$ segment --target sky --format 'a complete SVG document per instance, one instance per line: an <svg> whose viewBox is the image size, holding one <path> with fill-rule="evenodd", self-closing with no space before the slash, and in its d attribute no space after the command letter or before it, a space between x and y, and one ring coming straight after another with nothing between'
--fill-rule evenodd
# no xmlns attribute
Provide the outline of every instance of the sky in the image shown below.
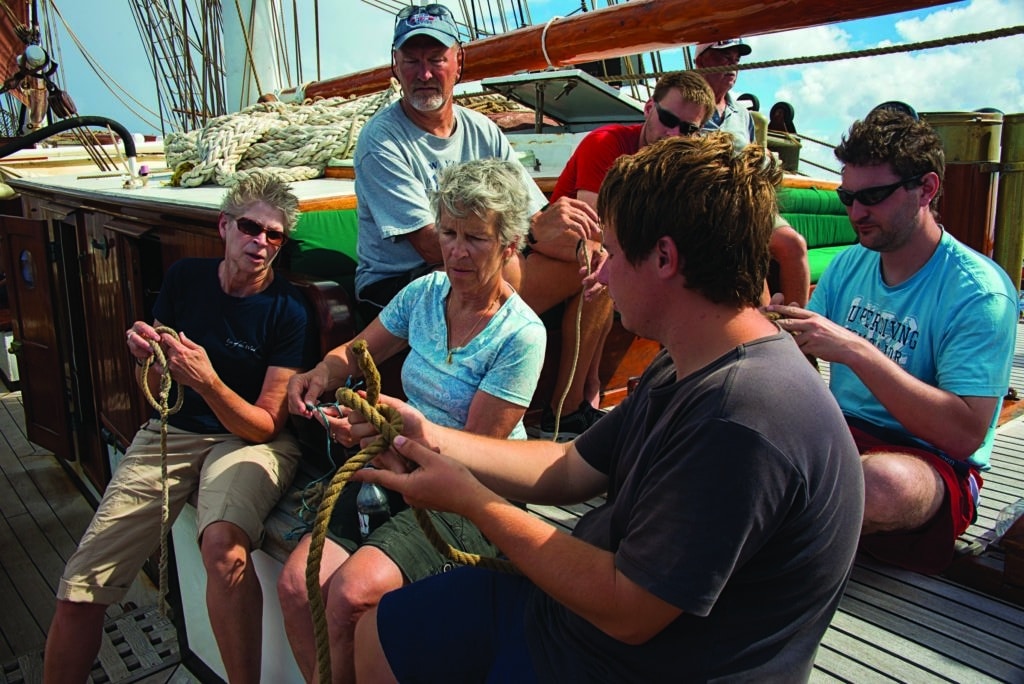
<svg viewBox="0 0 1024 684"><path fill-rule="evenodd" d="M791 103L796 111L795 123L799 133L835 143L850 124L880 102L896 99L908 102L919 111L969 111L992 106L1008 114L1024 111L1024 35L1010 38L872 58L741 72L733 93L756 93L765 112L779 99ZM1024 0L966 0L929 9L871 19L746 38L754 50L745 62L827 54L943 38L1024 24ZM128 0L53 0L62 17L91 56L121 88L155 109L155 90L146 57L146 43L135 26ZM321 28L321 76L326 78L387 64L393 18L386 11L355 0L321 0L318 4ZM147 133L159 132L155 115L136 116L114 96L92 72L74 41L65 33L60 38L60 61L66 89L77 104L79 114L108 116L124 123L129 130ZM566 15L579 8L579 0L529 0L532 22L540 24L555 14ZM304 81L317 77L311 32L303 37ZM809 143L805 151L832 168L837 166L828 149L814 151ZM665 55L665 68L682 68L681 51L672 51ZM313 0L295 0L300 17L312 17ZM224 0L225 13L234 4ZM293 0L286 0L290 14Z"/></svg>

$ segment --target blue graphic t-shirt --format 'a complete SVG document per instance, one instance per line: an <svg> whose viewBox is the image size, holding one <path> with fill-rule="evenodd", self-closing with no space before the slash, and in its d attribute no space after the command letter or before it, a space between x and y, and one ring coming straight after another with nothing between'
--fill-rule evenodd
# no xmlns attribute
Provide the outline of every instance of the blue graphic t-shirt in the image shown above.
<svg viewBox="0 0 1024 684"><path fill-rule="evenodd" d="M1007 391L1015 341L1018 312L1012 284L1005 272L988 258L968 248L944 231L936 251L925 265L908 280L891 288L882 279L880 253L855 245L838 256L828 267L813 293L808 307L867 339L904 370L924 382L959 396L1003 397ZM890 429L908 434L848 367L834 362L831 366L830 387L844 413ZM979 468L987 468L999 410L997 406L985 442L967 461Z"/></svg>

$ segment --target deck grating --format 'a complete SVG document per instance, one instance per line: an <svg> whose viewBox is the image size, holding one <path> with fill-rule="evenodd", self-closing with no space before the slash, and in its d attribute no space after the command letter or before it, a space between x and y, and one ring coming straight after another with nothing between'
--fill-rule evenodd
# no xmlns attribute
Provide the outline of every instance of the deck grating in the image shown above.
<svg viewBox="0 0 1024 684"><path fill-rule="evenodd" d="M139 681L175 666L180 662L175 628L170 621L151 608L134 610L109 621L105 626L100 653L89 680L93 684L128 684ZM37 684L42 681L43 650L39 649L0 666L0 683Z"/></svg>

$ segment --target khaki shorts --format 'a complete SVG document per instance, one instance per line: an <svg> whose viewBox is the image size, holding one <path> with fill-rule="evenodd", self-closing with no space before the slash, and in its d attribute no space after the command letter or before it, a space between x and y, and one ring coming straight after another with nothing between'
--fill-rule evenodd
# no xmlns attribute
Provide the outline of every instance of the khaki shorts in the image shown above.
<svg viewBox="0 0 1024 684"><path fill-rule="evenodd" d="M184 505L196 494L199 536L210 523L224 521L233 523L247 533L254 549L260 544L264 532L263 521L291 483L299 455L298 443L290 433L282 433L275 441L253 445L229 433L204 435L169 427L167 438L170 521L174 521ZM57 598L69 601L108 604L121 600L145 561L159 545L162 495L160 469L160 421L152 420L140 429L116 470L97 511L77 549L68 562L58 588Z"/></svg>

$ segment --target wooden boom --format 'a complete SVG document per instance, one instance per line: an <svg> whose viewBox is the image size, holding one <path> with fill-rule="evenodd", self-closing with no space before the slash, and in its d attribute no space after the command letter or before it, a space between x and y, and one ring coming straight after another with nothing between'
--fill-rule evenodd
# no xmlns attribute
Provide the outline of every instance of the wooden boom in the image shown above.
<svg viewBox="0 0 1024 684"><path fill-rule="evenodd" d="M771 2L752 0L633 0L629 2L550 22L544 35L545 25L534 25L466 44L463 80L470 81L522 71L541 70L549 66L544 56L544 46L551 65L556 67L734 37L756 35L949 4L950 0L786 0ZM303 91L287 90L282 94L286 99L363 95L385 89L391 76L391 66L387 65L308 84Z"/></svg>

